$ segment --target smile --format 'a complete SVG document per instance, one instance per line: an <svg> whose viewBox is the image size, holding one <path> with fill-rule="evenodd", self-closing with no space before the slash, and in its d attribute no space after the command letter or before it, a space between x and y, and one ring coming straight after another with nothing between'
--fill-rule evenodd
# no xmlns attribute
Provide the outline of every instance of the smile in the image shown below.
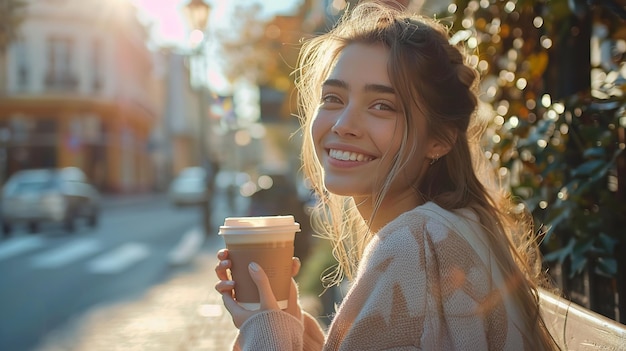
<svg viewBox="0 0 626 351"><path fill-rule="evenodd" d="M329 156L334 159L345 161L354 161L363 162L372 161L373 157L358 153L348 151L344 151L335 149L329 149Z"/></svg>

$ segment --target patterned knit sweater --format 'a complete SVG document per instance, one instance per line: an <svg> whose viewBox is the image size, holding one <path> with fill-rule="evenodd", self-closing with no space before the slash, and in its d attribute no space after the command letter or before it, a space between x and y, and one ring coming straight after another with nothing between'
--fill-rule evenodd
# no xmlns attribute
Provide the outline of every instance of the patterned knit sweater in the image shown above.
<svg viewBox="0 0 626 351"><path fill-rule="evenodd" d="M306 313L301 321L283 311L269 311L257 314L242 325L233 349L238 350L499 350L519 350L528 349L521 332L517 306L504 291L506 283L489 251L476 215L470 210L466 209L449 212L430 202L403 214L385 226L369 243L359 267L357 275L325 335L312 317Z"/></svg>

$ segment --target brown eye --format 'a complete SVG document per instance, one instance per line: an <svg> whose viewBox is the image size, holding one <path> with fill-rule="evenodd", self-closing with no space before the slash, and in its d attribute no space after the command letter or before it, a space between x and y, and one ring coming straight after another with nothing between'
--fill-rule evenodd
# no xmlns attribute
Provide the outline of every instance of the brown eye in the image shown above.
<svg viewBox="0 0 626 351"><path fill-rule="evenodd" d="M341 103L341 100L335 95L331 94L327 94L327 95L322 96L321 102L322 104L329 103Z"/></svg>
<svg viewBox="0 0 626 351"><path fill-rule="evenodd" d="M335 95L331 94L327 94L323 96L322 95L322 99L320 103L321 105L338 104L342 104L342 102L340 98Z"/></svg>
<svg viewBox="0 0 626 351"><path fill-rule="evenodd" d="M395 109L389 105L381 102L380 102L373 105L372 108L376 110L389 111L395 111Z"/></svg>

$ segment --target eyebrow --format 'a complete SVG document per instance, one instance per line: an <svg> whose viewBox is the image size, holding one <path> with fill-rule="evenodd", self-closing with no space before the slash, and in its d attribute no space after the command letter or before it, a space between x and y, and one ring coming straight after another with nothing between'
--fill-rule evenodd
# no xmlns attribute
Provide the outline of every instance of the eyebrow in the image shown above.
<svg viewBox="0 0 626 351"><path fill-rule="evenodd" d="M370 92L375 92L380 93L391 94L395 95L396 93L394 88L390 86L379 84L366 84L364 90ZM322 86L332 86L345 89L349 89L349 85L345 81L337 79L328 79L323 82Z"/></svg>

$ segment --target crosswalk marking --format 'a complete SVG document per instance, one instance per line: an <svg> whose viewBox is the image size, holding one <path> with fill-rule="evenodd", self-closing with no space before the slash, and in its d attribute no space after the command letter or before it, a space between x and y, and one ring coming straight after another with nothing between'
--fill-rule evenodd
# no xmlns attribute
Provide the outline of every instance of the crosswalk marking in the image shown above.
<svg viewBox="0 0 626 351"><path fill-rule="evenodd" d="M169 260L172 265L182 265L190 262L190 261L202 247L205 237L203 231L199 228L193 228L185 233L174 248L169 252Z"/></svg>
<svg viewBox="0 0 626 351"><path fill-rule="evenodd" d="M45 237L37 236L18 236L0 242L0 261L24 255L29 255L25 259L31 269L53 269L65 266L73 263L82 265L87 272L94 274L111 274L120 273L148 257L152 254L151 248L148 243L132 242L122 243L115 247L111 248L102 241L92 237L86 238L75 238L58 245L50 246L55 242ZM196 228L191 228L170 251L167 256L172 264L182 264L186 262L197 253L198 247L202 245L203 239L201 232Z"/></svg>
<svg viewBox="0 0 626 351"><path fill-rule="evenodd" d="M10 239L1 246L0 247L0 260L6 259L26 252L31 251L43 246L45 240L39 237L30 236L28 237L18 237Z"/></svg>
<svg viewBox="0 0 626 351"><path fill-rule="evenodd" d="M58 268L65 265L88 256L100 250L102 245L94 239L78 239L74 241L36 256L32 258L31 262L34 267L41 268Z"/></svg>
<svg viewBox="0 0 626 351"><path fill-rule="evenodd" d="M147 246L143 244L131 242L124 244L116 249L106 253L87 263L87 270L92 273L109 274L118 273L120 272L148 256L150 252Z"/></svg>

